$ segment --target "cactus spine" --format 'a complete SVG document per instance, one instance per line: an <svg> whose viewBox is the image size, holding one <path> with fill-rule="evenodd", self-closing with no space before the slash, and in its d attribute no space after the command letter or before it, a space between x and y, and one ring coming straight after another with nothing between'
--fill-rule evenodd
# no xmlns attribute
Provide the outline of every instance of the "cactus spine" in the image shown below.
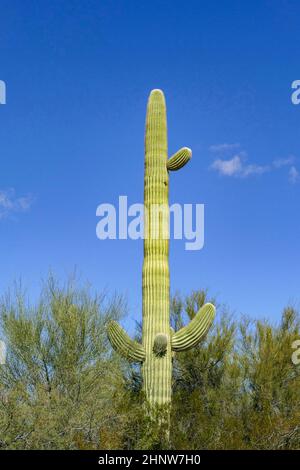
<svg viewBox="0 0 300 470"><path fill-rule="evenodd" d="M211 304L207 304L202 307L190 324L175 333L170 330L170 287L169 264L169 239L168 235L169 219L169 172L179 170L191 159L191 150L185 147L179 150L168 161L166 107L164 95L161 90L153 90L150 95L147 108L145 143L144 205L145 209L145 228L143 278L143 322L142 345L130 339L123 329L115 322L111 322L108 326L108 336L113 347L124 357L131 361L142 363L145 396L151 405L168 405L171 401L172 361L172 354L189 349L198 344L209 328L215 315L215 307Z"/></svg>

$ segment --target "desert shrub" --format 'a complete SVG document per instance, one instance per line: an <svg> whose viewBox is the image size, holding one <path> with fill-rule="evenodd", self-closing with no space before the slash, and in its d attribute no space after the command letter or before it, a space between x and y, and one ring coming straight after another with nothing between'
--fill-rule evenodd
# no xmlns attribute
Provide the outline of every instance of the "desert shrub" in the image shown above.
<svg viewBox="0 0 300 470"><path fill-rule="evenodd" d="M208 335L195 349L174 355L173 394L170 433L154 423L144 403L140 366L127 364L112 351L107 339L105 327L108 320L121 318L126 312L126 304L120 296L95 295L71 282L62 287L50 277L36 305L31 305L19 288L1 301L1 326L8 352L6 366L0 366L0 449L273 449L300 449L300 367L293 364L291 360L293 341L300 338L300 323L298 311L291 307L285 308L278 326L269 322L235 318L223 307L219 305L217 318ZM171 301L171 322L175 331L193 318L199 308L209 299L205 291L196 291L185 297L176 294ZM141 327L137 324L136 338L141 338Z"/></svg>

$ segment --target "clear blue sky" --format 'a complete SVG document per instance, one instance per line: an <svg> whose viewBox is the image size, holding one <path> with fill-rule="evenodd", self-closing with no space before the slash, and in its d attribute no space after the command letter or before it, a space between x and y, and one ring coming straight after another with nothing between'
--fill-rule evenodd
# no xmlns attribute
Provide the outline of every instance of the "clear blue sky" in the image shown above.
<svg viewBox="0 0 300 470"><path fill-rule="evenodd" d="M279 319L282 308L290 301L299 302L300 259L299 238L300 164L300 107L291 104L291 82L300 78L299 56L300 44L299 26L300 6L299 1L159 1L55 0L31 1L1 0L0 77L7 84L7 104L0 106L1 171L0 176L0 291L5 291L15 278L22 277L33 297L50 268L64 279L76 266L83 280L89 280L95 288L116 289L128 296L131 319L141 319L141 295L142 241L101 241L96 238L96 207L103 202L117 202L119 195L128 195L129 203L143 202L143 148L145 109L148 93L153 88L162 88L167 98L170 154L183 145L193 148L193 160L181 172L171 175L171 202L204 203L206 208L205 247L199 252L185 251L183 241L172 241L170 258L172 290L186 292L201 287L207 287L238 314Z"/></svg>

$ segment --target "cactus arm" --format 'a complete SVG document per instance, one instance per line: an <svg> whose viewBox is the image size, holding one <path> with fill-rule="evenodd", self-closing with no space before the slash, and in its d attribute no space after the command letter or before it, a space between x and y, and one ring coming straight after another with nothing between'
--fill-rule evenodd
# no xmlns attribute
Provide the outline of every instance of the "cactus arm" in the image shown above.
<svg viewBox="0 0 300 470"><path fill-rule="evenodd" d="M113 321L108 323L107 331L110 342L112 346L120 355L124 357L128 360L132 362L143 362L145 359L145 352L143 346L137 342L131 339L123 329L117 322Z"/></svg>
<svg viewBox="0 0 300 470"><path fill-rule="evenodd" d="M182 328L178 331L172 336L171 345L173 351L184 351L189 349L197 345L200 341L206 334L214 318L215 314L215 307L211 303L207 303L201 308L191 322L186 326Z"/></svg>
<svg viewBox="0 0 300 470"><path fill-rule="evenodd" d="M167 162L167 169L170 171L176 171L180 169L185 165L186 165L191 158L192 154L192 150L186 147L183 147L174 154Z"/></svg>

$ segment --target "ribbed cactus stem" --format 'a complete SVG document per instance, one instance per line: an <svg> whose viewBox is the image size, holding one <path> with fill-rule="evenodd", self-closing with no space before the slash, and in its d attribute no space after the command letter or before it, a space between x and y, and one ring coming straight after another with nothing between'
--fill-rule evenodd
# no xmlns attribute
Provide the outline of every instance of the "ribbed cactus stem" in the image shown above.
<svg viewBox="0 0 300 470"><path fill-rule="evenodd" d="M150 404L162 405L171 401L171 383L172 373L170 340L163 356L158 356L153 350L156 334L163 333L168 335L170 322L170 285L168 256L169 252L169 240L163 236L164 228L168 226L169 208L168 198L169 186L169 180L167 168L167 127L165 99L161 90L153 90L150 95L147 108L145 144L144 206L146 215L145 226L143 277L143 344L146 354L146 358L143 364L144 389ZM160 214L154 211L155 207L162 207Z"/></svg>
<svg viewBox="0 0 300 470"><path fill-rule="evenodd" d="M113 347L123 356L132 361L141 362L144 382L144 389L147 400L150 405L168 405L171 401L172 357L176 351L183 351L196 345L206 334L212 322L216 310L212 304L207 304L202 307L190 324L175 333L170 326L170 287L169 264L169 172L179 170L190 160L192 153L189 148L184 147L177 152L168 160L167 141L167 124L165 99L162 90L153 90L149 97L147 108L145 142L144 204L145 208L145 234L144 241L143 286L143 312L142 345L132 341L120 326L115 322L111 322L108 327L108 336Z"/></svg>

